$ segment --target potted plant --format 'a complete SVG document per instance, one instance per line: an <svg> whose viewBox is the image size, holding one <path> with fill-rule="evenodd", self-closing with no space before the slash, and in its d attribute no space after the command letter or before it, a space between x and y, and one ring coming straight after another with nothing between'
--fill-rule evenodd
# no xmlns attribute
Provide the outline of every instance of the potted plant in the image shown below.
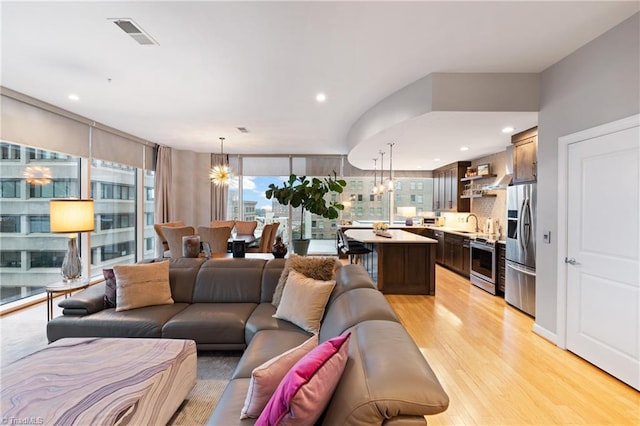
<svg viewBox="0 0 640 426"><path fill-rule="evenodd" d="M298 239L293 238L292 241L294 252L301 255L306 255L310 240L304 238L304 223L305 211L315 214L328 219L336 219L339 215L339 210L344 210L344 205L336 201L327 202L324 197L331 192L342 193L347 181L337 178L335 171L333 177L329 176L321 179L314 177L309 179L305 176L298 176L291 174L287 182L283 182L282 186L278 186L274 184L270 184L268 190L264 193L267 199L275 198L282 205L290 205L295 208L301 207L300 235Z"/></svg>

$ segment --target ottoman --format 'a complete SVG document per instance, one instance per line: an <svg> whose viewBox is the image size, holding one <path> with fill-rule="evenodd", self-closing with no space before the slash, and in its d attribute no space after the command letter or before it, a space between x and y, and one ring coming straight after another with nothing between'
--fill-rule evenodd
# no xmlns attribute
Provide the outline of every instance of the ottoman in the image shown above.
<svg viewBox="0 0 640 426"><path fill-rule="evenodd" d="M0 373L2 384L0 395L1 419L29 419L37 424L88 425L109 425L120 424L143 425L162 425L168 422L196 383L197 355L195 342L191 340L161 339L93 338L66 338L56 341L45 348L4 367Z"/></svg>

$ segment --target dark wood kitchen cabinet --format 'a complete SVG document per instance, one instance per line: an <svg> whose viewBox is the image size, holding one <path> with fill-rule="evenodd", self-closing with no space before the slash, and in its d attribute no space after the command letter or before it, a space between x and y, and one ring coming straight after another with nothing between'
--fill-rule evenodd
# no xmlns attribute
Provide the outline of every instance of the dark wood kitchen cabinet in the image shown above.
<svg viewBox="0 0 640 426"><path fill-rule="evenodd" d="M456 272L465 275L465 256L464 243L465 237L458 235L449 233L445 233L444 242L444 259L443 264ZM467 257L470 255L467 251Z"/></svg>
<svg viewBox="0 0 640 426"><path fill-rule="evenodd" d="M427 237L437 240L438 242L436 250L435 259L436 263L442 264L444 260L444 237L445 233L439 230L427 229L425 235Z"/></svg>
<svg viewBox="0 0 640 426"><path fill-rule="evenodd" d="M506 247L505 243L498 242L497 247L498 252L497 259L498 266L496 288L497 294L504 295L505 290L506 274Z"/></svg>
<svg viewBox="0 0 640 426"><path fill-rule="evenodd" d="M467 277L471 276L470 275L471 264L470 253L470 239L468 238L464 238L463 245L463 266L462 273Z"/></svg>
<svg viewBox="0 0 640 426"><path fill-rule="evenodd" d="M513 184L517 184L537 181L537 126L519 133L512 136L512 144L514 145L513 158Z"/></svg>
<svg viewBox="0 0 640 426"><path fill-rule="evenodd" d="M462 197L464 187L459 180L464 177L466 170L471 164L471 162L461 161L433 170L433 183L434 187L433 198L433 208L437 211L462 212L470 212L470 200Z"/></svg>

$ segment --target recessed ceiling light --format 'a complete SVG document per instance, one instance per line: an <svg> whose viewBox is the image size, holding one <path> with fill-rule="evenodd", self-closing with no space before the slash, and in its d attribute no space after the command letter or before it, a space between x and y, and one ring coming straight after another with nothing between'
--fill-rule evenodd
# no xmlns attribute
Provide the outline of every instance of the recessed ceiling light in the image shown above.
<svg viewBox="0 0 640 426"><path fill-rule="evenodd" d="M469 147L465 146L461 147L460 146L460 151L468 151L469 149Z"/></svg>
<svg viewBox="0 0 640 426"><path fill-rule="evenodd" d="M318 93L316 96L316 101L319 102L325 102L326 100L326 94L322 93Z"/></svg>
<svg viewBox="0 0 640 426"><path fill-rule="evenodd" d="M73 101L77 101L79 100L79 96L75 94L70 94L69 93L68 98Z"/></svg>
<svg viewBox="0 0 640 426"><path fill-rule="evenodd" d="M510 126L507 126L502 129L502 133L506 133L505 134L513 132L515 130L514 127Z"/></svg>
<svg viewBox="0 0 640 426"><path fill-rule="evenodd" d="M439 158L433 158L435 159L432 161L438 162L442 160Z"/></svg>

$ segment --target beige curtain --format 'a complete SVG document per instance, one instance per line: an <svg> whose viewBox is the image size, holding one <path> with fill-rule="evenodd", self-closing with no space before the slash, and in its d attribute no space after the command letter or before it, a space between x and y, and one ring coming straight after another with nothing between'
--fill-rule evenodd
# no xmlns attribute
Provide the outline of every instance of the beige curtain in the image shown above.
<svg viewBox="0 0 640 426"><path fill-rule="evenodd" d="M226 217L228 202L228 186L219 186L211 183L212 191L212 220L221 220L234 219ZM212 154L211 161L212 167L217 164L224 162L228 165L228 156L219 154Z"/></svg>
<svg viewBox="0 0 640 426"><path fill-rule="evenodd" d="M162 223L169 222L173 219L172 215L174 214L171 204L172 196L171 183L172 179L171 164L171 148L164 146L159 146L157 152L157 157L155 179L155 223ZM163 255L162 243L157 238L156 245L156 252L159 256Z"/></svg>

